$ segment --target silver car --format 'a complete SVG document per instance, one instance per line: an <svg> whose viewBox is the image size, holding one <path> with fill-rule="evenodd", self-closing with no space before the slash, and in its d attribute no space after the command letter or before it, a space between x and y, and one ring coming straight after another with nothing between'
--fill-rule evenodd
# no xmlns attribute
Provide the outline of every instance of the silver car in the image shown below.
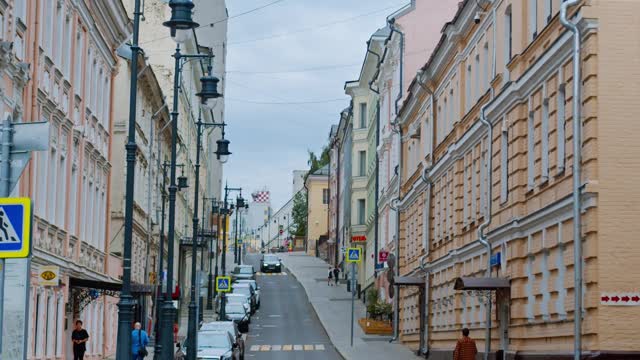
<svg viewBox="0 0 640 360"><path fill-rule="evenodd" d="M226 331L235 339L235 343L237 344L240 351L240 360L244 360L245 350L245 343L244 339L241 334L236 323L232 321L215 321L213 322L204 323L200 329L200 331Z"/></svg>
<svg viewBox="0 0 640 360"><path fill-rule="evenodd" d="M239 284L248 284L254 289L256 305L256 309L260 307L260 287L257 283L256 280L237 280L236 283Z"/></svg>

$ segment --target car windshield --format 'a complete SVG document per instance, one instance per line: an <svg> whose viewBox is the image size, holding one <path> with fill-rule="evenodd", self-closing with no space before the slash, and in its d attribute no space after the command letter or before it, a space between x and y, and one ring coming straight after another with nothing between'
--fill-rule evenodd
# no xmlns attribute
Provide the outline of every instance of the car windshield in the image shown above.
<svg viewBox="0 0 640 360"><path fill-rule="evenodd" d="M231 348L229 340L228 334L223 332L201 332L198 336L198 348L218 348L227 349Z"/></svg>
<svg viewBox="0 0 640 360"><path fill-rule="evenodd" d="M253 271L252 267L239 267L237 272L237 273L244 274L252 274L253 272Z"/></svg>
<svg viewBox="0 0 640 360"><path fill-rule="evenodd" d="M203 331L215 330L226 331L232 333L234 332L233 324L228 322L214 322L210 323L204 323L201 329Z"/></svg>
<svg viewBox="0 0 640 360"><path fill-rule="evenodd" d="M251 295L251 291L250 291L249 287L235 287L233 290L234 293L238 294L247 295L247 296Z"/></svg>
<svg viewBox="0 0 640 360"><path fill-rule="evenodd" d="M278 257L274 255L265 255L264 257L264 261L267 262L276 262L278 261Z"/></svg>
<svg viewBox="0 0 640 360"><path fill-rule="evenodd" d="M231 304L227 304L225 307L226 313L231 314L245 314L245 310L242 304L238 304L232 303Z"/></svg>

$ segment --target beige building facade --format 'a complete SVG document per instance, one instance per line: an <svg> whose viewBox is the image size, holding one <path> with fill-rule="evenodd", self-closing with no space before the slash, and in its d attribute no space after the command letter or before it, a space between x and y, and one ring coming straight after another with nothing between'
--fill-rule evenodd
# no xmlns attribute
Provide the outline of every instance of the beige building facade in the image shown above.
<svg viewBox="0 0 640 360"><path fill-rule="evenodd" d="M329 197L329 183L328 164L326 166L308 175L305 184L307 191L307 253L314 256L316 255L317 246L321 236L328 236L328 219Z"/></svg>
<svg viewBox="0 0 640 360"><path fill-rule="evenodd" d="M441 42L411 85L399 117L403 133L400 238L400 276L412 280L400 288L399 337L415 350L429 351L430 358L448 358L462 327L469 327L481 353L485 347L486 311L492 312L491 353L504 353L507 358L569 359L573 356L575 309L573 209L573 77L572 56L573 34L559 23L560 1L465 1L443 31ZM581 120L582 124L581 233L583 252L583 301L581 334L583 355L593 358L631 359L640 356L629 319L638 318L638 306L620 306L605 299L637 293L637 278L631 270L640 247L633 238L638 229L640 195L630 181L640 172L640 163L634 153L640 128L634 121L626 121L639 111L634 84L640 80L633 62L640 56L639 48L628 45L621 33L639 33L640 24L627 14L638 14L640 4L627 1L591 1L569 7L569 20L577 25L581 38ZM463 277L486 277L487 251L478 239L479 226L488 221L486 234L492 249L492 277L504 279L508 287L493 291L489 309L486 291L455 290L453 285ZM482 110L493 127L491 135L479 120ZM472 20L479 11L480 22Z"/></svg>

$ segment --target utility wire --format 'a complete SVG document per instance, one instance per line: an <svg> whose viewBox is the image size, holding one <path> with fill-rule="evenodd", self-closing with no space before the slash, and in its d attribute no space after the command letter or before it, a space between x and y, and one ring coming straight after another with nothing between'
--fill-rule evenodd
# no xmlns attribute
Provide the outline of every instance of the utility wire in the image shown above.
<svg viewBox="0 0 640 360"><path fill-rule="evenodd" d="M255 8L248 10L244 12L233 15L226 18L215 21L211 23L201 25L196 28L197 29L204 27L212 27L216 24L220 23L245 15L258 11L286 0L276 0L271 2ZM148 41L139 44L142 45L169 38L172 36L163 36L163 37L152 39Z"/></svg>
<svg viewBox="0 0 640 360"><path fill-rule="evenodd" d="M237 102L254 104L269 105L288 105L311 104L322 104L336 102L344 102L349 100L344 98L334 99L319 100L299 101L293 101L273 102L265 101L249 100L230 98L227 97L226 100Z"/></svg>

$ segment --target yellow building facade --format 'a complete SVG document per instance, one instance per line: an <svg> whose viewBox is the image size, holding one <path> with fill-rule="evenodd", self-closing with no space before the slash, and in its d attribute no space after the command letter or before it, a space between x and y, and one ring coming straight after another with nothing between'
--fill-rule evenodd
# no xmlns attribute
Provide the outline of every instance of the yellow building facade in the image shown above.
<svg viewBox="0 0 640 360"><path fill-rule="evenodd" d="M451 21L445 25L440 43L413 82L398 119L402 134L402 158L400 215L400 298L398 334L401 341L435 359L448 359L464 326L470 329L481 353L485 350L486 314L491 313L491 353L511 359L565 359L573 358L575 311L573 208L573 33L560 23L560 0L505 0L497 1L465 1ZM639 147L640 124L632 119L640 110L638 99L640 75L634 63L640 56L640 46L630 46L624 34L640 34L640 2L624 1L585 0L569 7L567 16L577 27L580 37L582 159L580 179L582 258L583 262L581 347L584 355L590 358L632 359L640 357L640 348L633 331L640 316L640 303L626 307L608 300L612 297L627 298L626 305L632 305L634 295L639 296L640 273L632 270L640 253L640 244L634 236L640 229L640 195L633 181L640 172ZM490 308L487 304L487 289L472 290L461 278L485 278L488 260L486 248L479 240L479 226L488 223L485 233L492 250L492 273ZM493 131L480 121L482 110Z"/></svg>
<svg viewBox="0 0 640 360"><path fill-rule="evenodd" d="M318 253L318 243L321 236L328 236L328 216L329 194L329 168L328 165L308 175L305 184L307 191L307 253L316 256Z"/></svg>

